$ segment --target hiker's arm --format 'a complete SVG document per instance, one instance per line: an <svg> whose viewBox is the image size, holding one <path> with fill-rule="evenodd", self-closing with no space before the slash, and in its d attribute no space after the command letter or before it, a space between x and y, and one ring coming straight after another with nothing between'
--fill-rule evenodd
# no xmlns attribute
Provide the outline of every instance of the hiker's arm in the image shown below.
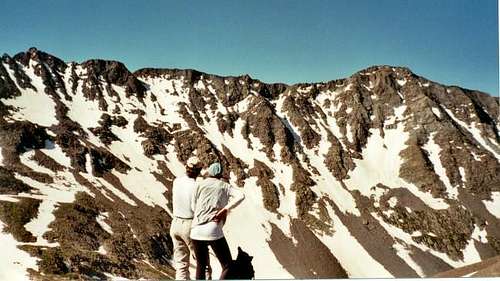
<svg viewBox="0 0 500 281"><path fill-rule="evenodd" d="M245 198L245 196L243 192L237 188L229 187L228 189L230 197L228 204L223 208L228 210L228 211L234 208L242 202Z"/></svg>
<svg viewBox="0 0 500 281"><path fill-rule="evenodd" d="M218 222L219 221L225 221L227 214L230 209L232 209L238 205L244 200L245 196L243 192L238 189L230 187L228 187L228 190L230 198L228 203L225 207L218 211L216 215L214 216L213 220Z"/></svg>

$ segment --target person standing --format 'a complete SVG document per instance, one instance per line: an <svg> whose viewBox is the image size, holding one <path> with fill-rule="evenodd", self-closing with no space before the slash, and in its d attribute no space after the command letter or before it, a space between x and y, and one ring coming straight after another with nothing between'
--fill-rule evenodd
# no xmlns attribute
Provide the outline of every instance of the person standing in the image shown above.
<svg viewBox="0 0 500 281"><path fill-rule="evenodd" d="M220 279L225 279L226 274L232 259L229 247L226 240L222 229L228 212L239 204L245 197L242 191L232 187L227 183L221 180L222 174L222 166L217 162L209 166L208 171L209 177L199 182L197 190L194 194L192 203L194 214L190 236L192 241L197 264L196 271L196 279L201 280L206 278L205 272L209 261L208 250L208 245L212 248L221 265L222 270Z"/></svg>
<svg viewBox="0 0 500 281"><path fill-rule="evenodd" d="M185 166L186 172L185 176L178 177L173 181L172 196L173 217L170 229L170 233L173 243L173 249L174 267L176 272L175 276L176 280L189 280L190 276L189 272L190 258L191 254L194 253L193 245L189 236L193 217L193 212L191 204L194 193L197 187L196 178L200 175L201 169L196 158L190 158Z"/></svg>

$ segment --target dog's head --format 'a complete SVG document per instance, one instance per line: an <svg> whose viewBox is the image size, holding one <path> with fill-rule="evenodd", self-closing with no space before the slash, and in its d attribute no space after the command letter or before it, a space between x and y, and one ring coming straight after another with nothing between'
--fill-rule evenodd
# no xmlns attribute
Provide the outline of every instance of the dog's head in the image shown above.
<svg viewBox="0 0 500 281"><path fill-rule="evenodd" d="M232 264L229 269L228 275L225 277L228 279L254 279L254 271L252 263L253 257L244 251L238 246L238 254L236 260Z"/></svg>
<svg viewBox="0 0 500 281"><path fill-rule="evenodd" d="M251 262L253 259L254 258L247 253L240 248L242 247L238 247L238 252L237 259L235 260L240 261L246 263L251 263Z"/></svg>

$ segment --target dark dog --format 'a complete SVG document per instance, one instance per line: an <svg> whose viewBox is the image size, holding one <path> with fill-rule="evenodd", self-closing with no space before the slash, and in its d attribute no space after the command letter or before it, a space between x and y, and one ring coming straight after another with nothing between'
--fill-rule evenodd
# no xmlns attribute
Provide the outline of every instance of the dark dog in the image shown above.
<svg viewBox="0 0 500 281"><path fill-rule="evenodd" d="M244 251L238 246L238 254L236 260L233 260L229 268L225 278L228 279L254 279L254 269L251 261L254 258Z"/></svg>

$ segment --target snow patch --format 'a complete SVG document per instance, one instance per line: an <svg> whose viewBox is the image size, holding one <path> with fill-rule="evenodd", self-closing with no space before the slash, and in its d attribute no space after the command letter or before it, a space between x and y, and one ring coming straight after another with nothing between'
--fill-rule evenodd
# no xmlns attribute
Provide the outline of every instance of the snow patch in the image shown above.
<svg viewBox="0 0 500 281"><path fill-rule="evenodd" d="M60 172L53 178L55 182L47 184L39 182L27 177L15 173L15 177L35 189L38 189L38 194L34 194L36 195L21 193L20 195L37 199L51 201L53 202L70 203L74 201L76 192L85 192L89 194L92 194L87 188L77 183L77 182L72 173L66 172ZM51 207L48 202L47 205L43 205L43 215L41 218L43 222L37 222L37 225L43 225L48 224L47 220L51 217Z"/></svg>
<svg viewBox="0 0 500 281"><path fill-rule="evenodd" d="M11 113L11 118L15 120L26 120L44 126L49 127L58 123L55 111L55 104L51 97L44 93L45 86L41 77L38 76L34 73L33 66L29 67L23 67L22 69L31 80L31 84L37 89L35 90L29 88L23 89L17 84L17 80L14 76L14 71L7 65L3 64L11 79L16 85L21 92L21 96L10 99L3 99L4 104L16 107L19 110Z"/></svg>
<svg viewBox="0 0 500 281"><path fill-rule="evenodd" d="M488 211L497 218L500 219L500 192L496 191L492 191L494 192L491 192L491 200L482 200L483 203Z"/></svg>
<svg viewBox="0 0 500 281"><path fill-rule="evenodd" d="M392 208L394 208L396 206L398 201L396 197L391 197L388 201L389 206Z"/></svg>
<svg viewBox="0 0 500 281"><path fill-rule="evenodd" d="M475 161L482 161L481 158L482 155L480 155L476 154L473 150L471 150L471 154L473 155Z"/></svg>
<svg viewBox="0 0 500 281"><path fill-rule="evenodd" d="M488 236L485 226L482 230L477 226L475 226L475 227L472 234L471 233L471 238L472 238L482 243L488 243L487 234Z"/></svg>
<svg viewBox="0 0 500 281"><path fill-rule="evenodd" d="M330 217L335 228L335 232L332 236L324 235L317 235L321 242L325 244L335 256L348 274L349 278L389 278L394 277L387 269L370 255L350 232L349 230L335 214L331 207L331 206L326 205Z"/></svg>
<svg viewBox="0 0 500 281"><path fill-rule="evenodd" d="M488 143L492 144L496 144L495 143L489 140L488 142L483 137L481 133L481 130L477 128L477 123L473 122L469 125L466 123L460 120L448 109L443 107L443 108L452 119L461 126L463 127L470 132L473 136L475 140L479 142L481 146L482 146L493 154L496 158L500 160L500 154L496 152L496 150L491 147ZM498 149L498 145L495 145L497 149Z"/></svg>
<svg viewBox="0 0 500 281"><path fill-rule="evenodd" d="M45 140L45 148L41 150L42 152L53 159L60 164L65 167L71 167L71 160L62 150L60 146L53 142L49 140Z"/></svg>
<svg viewBox="0 0 500 281"><path fill-rule="evenodd" d="M37 262L36 258L30 256L27 252L21 250L16 246L20 244L15 239L10 233L5 233L3 230L5 226L1 221L0 223L0 244L2 248L2 253L0 256L0 280L29 280L27 271L28 267L33 269L38 270Z"/></svg>
<svg viewBox="0 0 500 281"><path fill-rule="evenodd" d="M82 89L82 84L78 84L76 94L72 96L72 100L71 105L67 114L68 117L77 122L84 128L95 127L99 126L98 122L105 111L101 111L99 108L99 104L97 99L92 101L87 99L83 94Z"/></svg>
<svg viewBox="0 0 500 281"><path fill-rule="evenodd" d="M351 83L350 83L342 90L347 91L348 91L352 89L353 88L353 84Z"/></svg>
<svg viewBox="0 0 500 281"><path fill-rule="evenodd" d="M399 86L404 86L407 82L406 78L402 78L404 79L396 79L397 84L401 85Z"/></svg>
<svg viewBox="0 0 500 281"><path fill-rule="evenodd" d="M107 255L107 252L102 245L98 248L97 253L104 255Z"/></svg>
<svg viewBox="0 0 500 281"><path fill-rule="evenodd" d="M350 124L348 124L350 123L346 124L346 136L347 140L351 143L353 143L353 135L352 133Z"/></svg>
<svg viewBox="0 0 500 281"><path fill-rule="evenodd" d="M35 151L33 150L29 150L19 155L20 161L27 166L35 171L51 175L54 173L52 171L44 167L39 165L35 160L32 160L33 155L34 157Z"/></svg>
<svg viewBox="0 0 500 281"><path fill-rule="evenodd" d="M201 79L199 80L194 84L194 88L198 90L205 90L206 88L202 80Z"/></svg>
<svg viewBox="0 0 500 281"><path fill-rule="evenodd" d="M19 202L19 198L18 200L14 195L10 195L0 194L0 201L12 202L16 203L14 202Z"/></svg>
<svg viewBox="0 0 500 281"><path fill-rule="evenodd" d="M98 187L97 183L101 185L110 191L119 198L128 204L132 205L133 206L137 206L137 205L131 198L121 191L105 180L97 180L90 176L86 176L82 174L84 177ZM103 193L102 190L101 193Z"/></svg>
<svg viewBox="0 0 500 281"><path fill-rule="evenodd" d="M431 108L433 113L439 118L441 118L441 113L438 108L434 107Z"/></svg>
<svg viewBox="0 0 500 281"><path fill-rule="evenodd" d="M471 238L468 242L467 246L462 251L464 257L462 261L463 261L467 264L472 264L478 262L480 262L482 259L474 243L475 239Z"/></svg>
<svg viewBox="0 0 500 281"><path fill-rule="evenodd" d="M331 198L343 213L350 213L359 216L360 214L356 206L356 202L349 192L348 192L332 174L326 166L324 162L324 155L326 155L330 147L331 143L322 138L320 141L318 146L319 150L317 154L311 150L305 149L310 161L310 164L318 170L321 176L313 175L313 178L317 184L310 188L317 194L326 195L327 198ZM307 167L306 163L302 163L304 167Z"/></svg>
<svg viewBox="0 0 500 281"><path fill-rule="evenodd" d="M110 280L113 281L132 281L132 280L127 278L113 275L109 273L104 272L103 274ZM136 280L146 280L142 278L138 279Z"/></svg>
<svg viewBox="0 0 500 281"><path fill-rule="evenodd" d="M458 167L459 172L461 176L462 182L464 183L466 182L465 171L464 167Z"/></svg>
<svg viewBox="0 0 500 281"><path fill-rule="evenodd" d="M216 92L213 86L212 85L208 85L207 87L210 93L213 93L211 94L216 95Z"/></svg>
<svg viewBox="0 0 500 281"><path fill-rule="evenodd" d="M452 186L448 177L446 174L446 171L440 159L439 155L441 151L441 147L434 142L435 132L430 134L430 135L427 143L422 147L429 153L429 160L433 163L434 170L444 184L450 199L457 199L458 191L457 187Z"/></svg>
<svg viewBox="0 0 500 281"><path fill-rule="evenodd" d="M468 274L466 274L460 277L470 277L479 271L474 271Z"/></svg>
<svg viewBox="0 0 500 281"><path fill-rule="evenodd" d="M309 86L304 88L303 87L299 87L297 88L297 92L302 93L309 93L311 90L313 86Z"/></svg>
<svg viewBox="0 0 500 281"><path fill-rule="evenodd" d="M391 217L390 216L395 213L395 211L391 209L384 211L381 212L387 217ZM379 206L374 206L377 207Z"/></svg>
<svg viewBox="0 0 500 281"><path fill-rule="evenodd" d="M143 202L148 205L152 206L156 205L160 207L165 209L168 203L167 200L163 194L166 190L166 188L161 182L157 181L155 177L151 174L151 170L144 170L141 172L135 169L131 169L127 174L123 174L113 171L113 174L119 178L123 186L136 197Z"/></svg>
<svg viewBox="0 0 500 281"><path fill-rule="evenodd" d="M99 216L96 217L96 220L101 227L107 232L110 234L113 234L113 232L111 228L105 221L105 219L107 219L109 215L108 212L103 212L105 213L100 213Z"/></svg>
<svg viewBox="0 0 500 281"><path fill-rule="evenodd" d="M42 201L40 205L39 205L37 217L33 218L32 220L25 225L25 229L33 234L37 238L36 245L51 246L58 245L58 243L49 243L44 237L43 239L43 234L49 230L49 224L56 218L53 214L55 207L56 202L49 199L47 199Z"/></svg>
<svg viewBox="0 0 500 281"><path fill-rule="evenodd" d="M421 277L425 277L425 274L422 268L411 256L411 250L407 247L406 243L405 245L403 245L396 242L393 245L393 247L396 251L397 255L403 260Z"/></svg>
<svg viewBox="0 0 500 281"><path fill-rule="evenodd" d="M441 198L434 198L430 192L423 192L413 184L407 182L399 177L399 170L404 160L400 157L399 153L406 148L406 142L410 134L404 131L402 122L400 122L395 129L385 131L385 137L382 138L378 129L370 129L370 137L368 138L366 147L362 150L362 159L354 159L356 167L353 171L349 171L349 179L344 180L347 186L350 190L359 190L361 194L367 197L372 196L373 192L372 188L380 183L391 188L405 187L415 195L420 198L430 207L434 209L445 209L450 206ZM403 110L398 110L395 112L400 112ZM384 166L379 164L384 162Z"/></svg>

